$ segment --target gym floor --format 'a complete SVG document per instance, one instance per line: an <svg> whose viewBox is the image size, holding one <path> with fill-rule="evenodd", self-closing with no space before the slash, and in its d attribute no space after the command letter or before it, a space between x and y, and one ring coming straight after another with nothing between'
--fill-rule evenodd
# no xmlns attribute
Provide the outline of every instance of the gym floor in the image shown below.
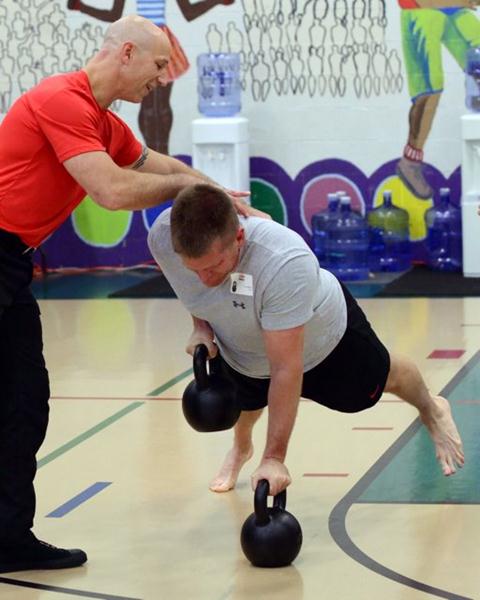
<svg viewBox="0 0 480 600"><path fill-rule="evenodd" d="M231 445L231 432L204 434L193 431L183 419L180 397L191 377L191 359L183 350L190 331L190 318L177 299L94 299L40 299L52 393L50 427L38 457L36 534L39 538L63 547L81 547L90 558L84 567L68 570L13 573L0 575L0 598L11 600L65 600L75 598L167 600L422 600L428 598L479 599L478 542L480 538L480 471L478 467L480 415L480 298L442 299L363 299L358 300L389 350L414 358L433 392L442 392L450 399L465 446L467 465L453 477L445 479L436 463L433 447L413 408L387 394L374 409L354 415L340 415L308 401L302 401L287 460L293 480L287 495L287 508L301 523L304 538L301 552L291 567L269 570L252 567L242 553L239 540L241 525L254 508L249 478L260 456L266 428L266 413L255 429L256 456L244 467L235 490L222 495L209 492L208 485Z"/></svg>

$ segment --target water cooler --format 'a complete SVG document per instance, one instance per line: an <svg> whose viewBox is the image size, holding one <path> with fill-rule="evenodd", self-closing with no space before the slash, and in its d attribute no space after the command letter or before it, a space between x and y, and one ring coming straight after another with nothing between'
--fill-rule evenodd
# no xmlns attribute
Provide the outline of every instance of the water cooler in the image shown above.
<svg viewBox="0 0 480 600"><path fill-rule="evenodd" d="M205 174L213 180L228 189L239 191L248 191L250 187L248 135L248 119L240 116L230 117L205 117L194 119L192 123L192 139L193 143L192 166Z"/></svg>
<svg viewBox="0 0 480 600"><path fill-rule="evenodd" d="M465 277L480 277L480 218L477 214L477 210L480 204L480 112L462 115L462 166L461 170L462 178L462 200L461 204L462 218L463 258L463 273Z"/></svg>

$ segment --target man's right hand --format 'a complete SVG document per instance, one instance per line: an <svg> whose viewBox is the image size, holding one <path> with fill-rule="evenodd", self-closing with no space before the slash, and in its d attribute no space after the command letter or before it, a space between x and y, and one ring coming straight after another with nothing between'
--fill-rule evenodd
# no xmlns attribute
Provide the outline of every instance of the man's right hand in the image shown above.
<svg viewBox="0 0 480 600"><path fill-rule="evenodd" d="M211 359L217 355L218 349L214 341L214 332L208 323L204 321L201 325L197 324L194 329L187 343L186 350L187 353L193 356L196 345L203 344L208 348L208 358Z"/></svg>

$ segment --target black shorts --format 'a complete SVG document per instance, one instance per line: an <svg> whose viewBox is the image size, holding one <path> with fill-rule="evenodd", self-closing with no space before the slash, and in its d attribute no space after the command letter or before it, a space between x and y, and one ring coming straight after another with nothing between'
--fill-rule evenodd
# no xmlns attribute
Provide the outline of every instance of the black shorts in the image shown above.
<svg viewBox="0 0 480 600"><path fill-rule="evenodd" d="M376 335L361 308L347 289L342 284L347 306L347 328L341 340L331 353L316 367L304 373L301 396L338 411L352 413L368 409L376 404L383 392L390 368L390 358L387 350ZM246 376L232 369L219 355L214 361L216 370L235 384L242 411L256 410L267 406L270 378L259 379Z"/></svg>

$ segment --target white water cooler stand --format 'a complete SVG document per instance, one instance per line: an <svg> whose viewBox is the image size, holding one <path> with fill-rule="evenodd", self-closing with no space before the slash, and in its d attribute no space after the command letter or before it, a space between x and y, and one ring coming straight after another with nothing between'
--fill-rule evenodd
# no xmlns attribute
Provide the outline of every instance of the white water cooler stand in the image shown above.
<svg viewBox="0 0 480 600"><path fill-rule="evenodd" d="M216 182L228 189L239 191L249 191L250 187L248 134L248 118L237 116L231 117L211 117L199 118L192 121L192 137L193 143L192 166L206 175Z"/></svg>
<svg viewBox="0 0 480 600"><path fill-rule="evenodd" d="M480 202L480 113L471 113L462 116L462 164L461 168L462 196L461 206L462 218L463 260L463 273L465 277L480 277L480 217L477 213Z"/></svg>

